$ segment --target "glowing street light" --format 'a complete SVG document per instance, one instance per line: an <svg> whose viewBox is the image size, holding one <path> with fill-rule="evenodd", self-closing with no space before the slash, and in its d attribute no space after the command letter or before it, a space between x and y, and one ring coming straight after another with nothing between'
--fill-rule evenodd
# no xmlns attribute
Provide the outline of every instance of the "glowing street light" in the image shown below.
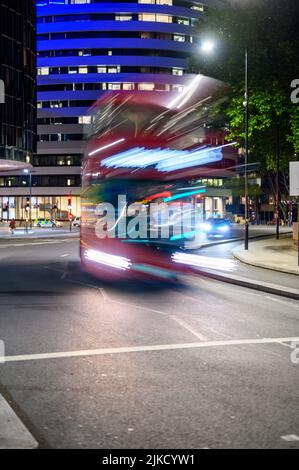
<svg viewBox="0 0 299 470"><path fill-rule="evenodd" d="M206 40L202 42L201 47L201 51L206 54L209 54L213 52L215 48L215 43L213 41L209 40Z"/></svg>
<svg viewBox="0 0 299 470"><path fill-rule="evenodd" d="M244 246L245 250L248 250L249 246L249 209L248 186L248 172L249 146L249 91L248 62L248 48L246 48L245 53L245 99L243 104L245 111L245 186L244 190L245 194L245 223ZM215 48L215 43L211 40L207 39L207 40L202 41L200 49L202 53L207 55L212 53ZM279 237L279 235L276 236Z"/></svg>

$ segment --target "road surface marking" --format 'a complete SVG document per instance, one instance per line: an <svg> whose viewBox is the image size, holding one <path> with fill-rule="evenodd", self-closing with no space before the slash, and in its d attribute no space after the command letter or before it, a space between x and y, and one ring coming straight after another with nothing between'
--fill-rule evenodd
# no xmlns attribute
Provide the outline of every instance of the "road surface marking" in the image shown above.
<svg viewBox="0 0 299 470"><path fill-rule="evenodd" d="M24 425L4 398L0 394L0 449L33 449L38 447L38 443Z"/></svg>
<svg viewBox="0 0 299 470"><path fill-rule="evenodd" d="M128 304L128 303L115 300L111 299L103 288L100 288L99 290L103 296L104 300L109 302L114 303L128 307L144 310L163 315L176 322L177 323L193 335L199 339L203 341L207 341L207 338L196 331L187 323L176 316L163 311L156 310L149 307L142 306L135 304Z"/></svg>
<svg viewBox="0 0 299 470"><path fill-rule="evenodd" d="M296 304L290 301L283 300L269 296L265 296L267 297L265 298L275 302L284 304L290 306L291 306L298 309L298 303Z"/></svg>
<svg viewBox="0 0 299 470"><path fill-rule="evenodd" d="M288 434L290 435L281 436L281 439L288 442L298 442L299 440L299 436L298 436L295 434Z"/></svg>
<svg viewBox="0 0 299 470"><path fill-rule="evenodd" d="M110 300L104 288L99 288L99 290L101 293L105 301L110 301Z"/></svg>
<svg viewBox="0 0 299 470"><path fill-rule="evenodd" d="M295 347L294 345L281 342L280 344L283 346L287 347L293 350L296 349L296 345Z"/></svg>
<svg viewBox="0 0 299 470"><path fill-rule="evenodd" d="M13 243L2 245L4 244L0 244L0 249L2 249L12 247L22 247L38 245L54 244L67 243L73 242L75 240L66 239L62 239L64 240L51 240L38 242L28 243Z"/></svg>
<svg viewBox="0 0 299 470"><path fill-rule="evenodd" d="M54 268L46 266L43 266L44 269L49 270L54 272L58 272L59 273L64 274L64 271L59 269Z"/></svg>
<svg viewBox="0 0 299 470"><path fill-rule="evenodd" d="M8 356L1 358L5 363L14 362L19 362L50 359L69 358L93 356L98 356L120 354L144 352L153 352L177 350L199 349L217 347L224 347L259 344L279 344L282 342L299 342L299 337L287 337L285 338L274 338L252 339L248 339L198 342L190 343L173 344L151 345L129 347L111 348L105 348L85 350L70 351L34 354Z"/></svg>
<svg viewBox="0 0 299 470"><path fill-rule="evenodd" d="M185 329L191 333L196 337L202 341L206 341L209 339L197 331L195 330L187 323L181 319L174 315L170 315L169 318L173 320Z"/></svg>
<svg viewBox="0 0 299 470"><path fill-rule="evenodd" d="M60 256L63 258L68 257L71 255L67 254L64 254Z"/></svg>

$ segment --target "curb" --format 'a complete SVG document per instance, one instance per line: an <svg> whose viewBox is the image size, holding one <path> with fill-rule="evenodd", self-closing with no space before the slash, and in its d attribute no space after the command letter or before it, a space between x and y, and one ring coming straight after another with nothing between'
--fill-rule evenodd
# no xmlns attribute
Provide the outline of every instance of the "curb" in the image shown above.
<svg viewBox="0 0 299 470"><path fill-rule="evenodd" d="M35 240L54 239L52 240L64 238L77 239L81 236L80 235L75 233L71 234L65 233L60 233L59 235L51 236L51 234L44 234L43 236L39 236L35 234L30 234L26 236L25 235L21 236L20 235L10 236L1 236L0 234L0 242L3 241L12 241L16 240L18 241Z"/></svg>
<svg viewBox="0 0 299 470"><path fill-rule="evenodd" d="M201 248L207 248L218 245L239 242L243 242L244 238L242 237L238 237L240 238L235 238L227 240L217 241L208 243L201 245L200 249ZM255 240L271 238L275 237L275 234L271 234L257 235L253 236L249 236L249 240L255 241ZM283 236L288 236L292 234L293 232L291 231L289 232L284 232L280 235Z"/></svg>
<svg viewBox="0 0 299 470"><path fill-rule="evenodd" d="M297 271L291 271L286 269L282 267L279 268L275 266L261 263L257 262L253 262L248 260L241 255L243 254L238 253L237 250L232 250L231 252L234 257L235 258L239 261L245 264L255 267L257 267L283 273L298 276L299 274L299 267Z"/></svg>
<svg viewBox="0 0 299 470"><path fill-rule="evenodd" d="M25 450L26 449L36 449L39 445L35 438L32 435L1 394L0 395L0 450L17 449Z"/></svg>
<svg viewBox="0 0 299 470"><path fill-rule="evenodd" d="M299 289L295 289L270 283L252 281L246 278L239 276L219 274L212 271L197 271L198 275L219 281L259 291L283 297L294 300L299 300Z"/></svg>

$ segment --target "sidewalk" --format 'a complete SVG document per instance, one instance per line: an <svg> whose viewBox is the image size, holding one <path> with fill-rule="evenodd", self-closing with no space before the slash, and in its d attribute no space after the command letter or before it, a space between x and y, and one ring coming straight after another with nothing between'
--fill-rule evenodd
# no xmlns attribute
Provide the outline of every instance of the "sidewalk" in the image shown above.
<svg viewBox="0 0 299 470"><path fill-rule="evenodd" d="M72 232L68 229L60 228L62 229L42 228L32 228L26 232L24 228L17 228L12 236L8 227L3 227L3 225L0 229L0 239L17 239L36 238L63 237L67 236L74 237L78 237L80 233L79 229L73 228Z"/></svg>
<svg viewBox="0 0 299 470"><path fill-rule="evenodd" d="M239 246L231 251L233 256L243 263L259 267L286 273L299 275L298 258L298 251L291 237L284 237L279 240L271 239L255 241L251 241L249 245L249 250L245 252L243 245Z"/></svg>

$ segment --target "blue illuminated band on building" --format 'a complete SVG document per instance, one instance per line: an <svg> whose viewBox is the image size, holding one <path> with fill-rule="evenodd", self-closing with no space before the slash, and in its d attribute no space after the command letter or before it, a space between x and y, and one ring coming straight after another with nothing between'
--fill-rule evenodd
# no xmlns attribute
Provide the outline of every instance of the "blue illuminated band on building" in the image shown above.
<svg viewBox="0 0 299 470"><path fill-rule="evenodd" d="M163 91L182 90L182 75L188 70L188 61L197 48L194 32L194 22L202 16L203 5L199 2L168 0L140 0L121 2L78 1L74 0L57 1L50 0L37 2L38 30L38 120L39 145L37 163L42 165L42 155L50 155L52 149L62 154L77 154L82 152L82 145L77 141L84 139L84 126L89 124L89 118L86 114L89 107L104 90L134 90L147 91L157 89ZM70 159L71 166L74 161Z"/></svg>
<svg viewBox="0 0 299 470"><path fill-rule="evenodd" d="M32 175L32 217L52 218L54 206L60 209L55 215L64 219L68 214L68 196L72 193L72 214L80 216L80 175L86 128L91 121L88 111L89 107L105 90L175 91L180 92L183 88L183 76L188 68L189 59L198 48L195 34L194 23L203 16L204 8L201 2L178 0L134 0L105 2L93 0L46 0L37 2L37 78L38 138L37 153L33 160L34 167ZM28 177L20 175L5 183L14 186L3 190L8 193L12 191L15 196L10 213L20 220L24 217L24 205L29 189Z"/></svg>

